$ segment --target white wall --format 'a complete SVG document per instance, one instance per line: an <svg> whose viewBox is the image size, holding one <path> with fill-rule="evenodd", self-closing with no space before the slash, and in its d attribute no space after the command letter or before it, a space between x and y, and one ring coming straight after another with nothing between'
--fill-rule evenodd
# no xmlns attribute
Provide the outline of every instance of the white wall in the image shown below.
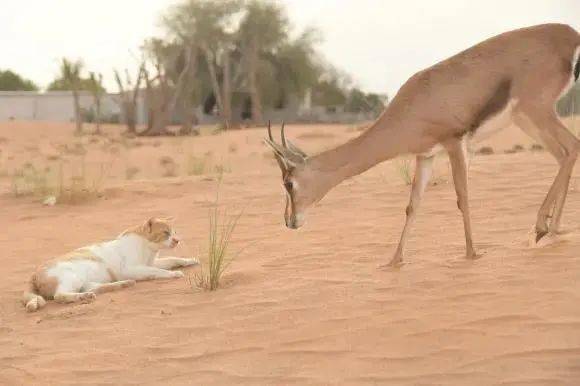
<svg viewBox="0 0 580 386"><path fill-rule="evenodd" d="M72 92L62 91L42 93L14 91L0 91L0 122L10 120L36 120L62 122L69 122L74 120L74 109ZM103 97L102 104L103 115L119 114L120 110L116 100L117 96L114 94L108 94ZM93 99L91 95L87 93L81 93L80 102L82 108L88 110L92 108L93 104Z"/></svg>

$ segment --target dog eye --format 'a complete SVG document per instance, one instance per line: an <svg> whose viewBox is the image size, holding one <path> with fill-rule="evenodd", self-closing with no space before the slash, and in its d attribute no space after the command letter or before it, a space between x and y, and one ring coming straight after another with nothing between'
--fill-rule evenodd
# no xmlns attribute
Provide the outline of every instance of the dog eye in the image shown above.
<svg viewBox="0 0 580 386"><path fill-rule="evenodd" d="M290 181L288 181L284 183L285 189L289 192L291 192L293 189L293 183Z"/></svg>

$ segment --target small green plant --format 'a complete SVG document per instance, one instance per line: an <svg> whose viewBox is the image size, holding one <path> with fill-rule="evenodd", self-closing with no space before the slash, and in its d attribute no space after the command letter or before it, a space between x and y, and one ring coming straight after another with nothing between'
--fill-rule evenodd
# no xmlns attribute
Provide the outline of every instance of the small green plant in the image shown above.
<svg viewBox="0 0 580 386"><path fill-rule="evenodd" d="M396 164L397 171L399 175L406 185L411 185L412 181L412 172L411 161L408 159L395 160Z"/></svg>
<svg viewBox="0 0 580 386"><path fill-rule="evenodd" d="M205 159L201 158L192 155L188 157L187 162L187 174L190 176L195 175L195 176L204 174L206 169L206 163Z"/></svg>
<svg viewBox="0 0 580 386"><path fill-rule="evenodd" d="M56 170L49 167L41 168L36 168L33 164L29 163L20 168L15 170L12 176L12 191L15 197L32 196L44 200L48 198L59 204L79 204L100 196L105 179L111 169L112 163L106 164L101 164L97 173L90 177L88 175L84 158L83 157L78 165L80 169L75 172L70 171L66 174L64 162L61 162Z"/></svg>
<svg viewBox="0 0 580 386"><path fill-rule="evenodd" d="M192 288L214 291L219 288L221 278L235 257L229 257L228 250L232 235L243 213L243 211L234 216L228 216L226 210L219 211L219 182L215 200L209 212L209 235L207 256L205 261L200 262L201 271L189 277L189 282Z"/></svg>
<svg viewBox="0 0 580 386"><path fill-rule="evenodd" d="M12 191L14 196L18 197L31 195L42 196L49 195L53 189L49 181L53 178L53 173L50 168L40 169L35 168L31 163L26 163L23 167L15 170L12 177Z"/></svg>
<svg viewBox="0 0 580 386"><path fill-rule="evenodd" d="M220 176L226 173L230 173L231 171L231 167L228 165L220 164L216 164L214 167L214 172Z"/></svg>

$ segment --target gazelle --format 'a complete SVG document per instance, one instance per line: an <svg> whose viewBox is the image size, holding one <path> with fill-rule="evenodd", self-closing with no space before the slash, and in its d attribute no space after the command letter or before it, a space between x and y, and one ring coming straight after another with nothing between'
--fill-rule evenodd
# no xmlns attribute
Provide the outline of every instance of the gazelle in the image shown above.
<svg viewBox="0 0 580 386"><path fill-rule="evenodd" d="M396 266L402 263L406 242L423 194L431 175L434 154L445 149L449 156L459 209L462 213L466 240L466 258L473 259L478 257L474 248L468 201L468 165L466 141L480 138L514 123L535 139L543 143L559 164L559 171L538 212L535 227L536 243L548 233L557 234L571 175L580 148L578 139L566 129L556 114L555 103L580 77L580 35L570 26L559 24L546 24L507 32L482 42L413 76L405 83L380 117L361 135L335 148L313 156L309 156L285 138L283 125L280 145L274 142L269 124L267 142L272 148L281 170L287 198L285 216L286 227L296 229L302 226L306 209L322 199L328 191L346 179L359 174L381 162L405 154L416 154L416 169L406 213L406 219L397 249L389 265Z"/></svg>

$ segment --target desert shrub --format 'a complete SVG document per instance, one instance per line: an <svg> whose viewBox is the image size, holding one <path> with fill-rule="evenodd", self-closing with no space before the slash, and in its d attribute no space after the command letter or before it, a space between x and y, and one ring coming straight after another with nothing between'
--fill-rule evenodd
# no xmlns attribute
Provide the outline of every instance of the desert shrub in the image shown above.
<svg viewBox="0 0 580 386"><path fill-rule="evenodd" d="M512 148L505 151L504 153L507 154L512 154L524 151L524 147L522 145L518 144L517 144L512 147Z"/></svg>
<svg viewBox="0 0 580 386"><path fill-rule="evenodd" d="M240 218L243 212L233 216L228 216L225 209L220 212L219 205L219 186L216 194L216 198L209 212L209 226L207 255L205 259L201 259L200 264L200 271L189 278L190 285L194 288L212 291L219 289L221 277L235 258L230 256L228 252L231 238Z"/></svg>
<svg viewBox="0 0 580 386"><path fill-rule="evenodd" d="M57 168L46 167L42 168L38 168L29 162L20 168L15 170L12 176L12 192L16 197L27 196L32 196L44 200L48 198L58 204L77 204L85 202L98 197L102 194L102 189L105 181L111 169L112 163L106 164L104 163L100 164L98 169L93 175L89 176L84 158L78 164L80 170L74 171L66 170L65 165L62 161Z"/></svg>
<svg viewBox="0 0 580 386"><path fill-rule="evenodd" d="M412 176L412 171L411 160L407 159L399 159L401 160L396 160L395 163L396 169L399 176L403 181L406 185L411 185L413 177Z"/></svg>
<svg viewBox="0 0 580 386"><path fill-rule="evenodd" d="M225 174L226 173L231 173L231 167L230 165L220 164L216 164L213 169L216 174L221 175Z"/></svg>
<svg viewBox="0 0 580 386"><path fill-rule="evenodd" d="M206 169L206 160L192 155L190 155L187 160L187 174L190 176L196 175L195 176L204 174Z"/></svg>
<svg viewBox="0 0 580 386"><path fill-rule="evenodd" d="M488 146L484 146L477 150L476 153L478 155L490 155L494 154L494 150L492 147Z"/></svg>
<svg viewBox="0 0 580 386"><path fill-rule="evenodd" d="M174 160L174 159L169 156L164 156L160 158L159 163L163 170L162 176L165 177L173 177L177 175L178 167L177 163Z"/></svg>

